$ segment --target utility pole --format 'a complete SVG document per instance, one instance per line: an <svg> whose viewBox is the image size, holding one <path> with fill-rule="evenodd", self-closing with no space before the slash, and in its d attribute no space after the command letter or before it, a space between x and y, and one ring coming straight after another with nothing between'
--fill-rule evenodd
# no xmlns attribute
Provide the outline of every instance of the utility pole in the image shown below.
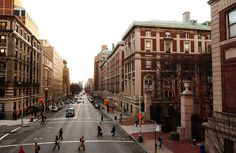
<svg viewBox="0 0 236 153"><path fill-rule="evenodd" d="M23 111L24 107L23 109L24 105L23 102L24 104L24 98L23 89L22 91L22 95L21 108L22 108L21 111L21 125L22 127L24 123L23 118L24 109Z"/></svg>

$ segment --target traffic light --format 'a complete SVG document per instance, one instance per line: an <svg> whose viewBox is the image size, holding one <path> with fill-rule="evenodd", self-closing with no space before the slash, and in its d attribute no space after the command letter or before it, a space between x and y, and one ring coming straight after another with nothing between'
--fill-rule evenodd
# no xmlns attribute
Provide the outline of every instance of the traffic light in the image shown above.
<svg viewBox="0 0 236 153"><path fill-rule="evenodd" d="M145 103L143 101L141 104L141 112L145 112Z"/></svg>

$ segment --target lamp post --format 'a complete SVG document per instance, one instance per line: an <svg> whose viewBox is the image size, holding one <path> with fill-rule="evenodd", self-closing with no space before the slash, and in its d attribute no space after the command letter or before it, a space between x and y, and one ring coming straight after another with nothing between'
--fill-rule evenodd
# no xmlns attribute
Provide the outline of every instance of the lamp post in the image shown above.
<svg viewBox="0 0 236 153"><path fill-rule="evenodd" d="M24 107L23 109L24 105L23 102L24 104L24 95L22 90L22 97L21 108L22 106L21 115L21 123L22 127L24 123L23 119L23 115L24 111L23 112Z"/></svg>
<svg viewBox="0 0 236 153"><path fill-rule="evenodd" d="M23 112L24 107L23 109L24 105L23 102L24 104L24 94L22 89L21 91L21 125L22 127L24 123L23 119L23 115L24 111ZM22 85L21 82L18 82L19 85Z"/></svg>

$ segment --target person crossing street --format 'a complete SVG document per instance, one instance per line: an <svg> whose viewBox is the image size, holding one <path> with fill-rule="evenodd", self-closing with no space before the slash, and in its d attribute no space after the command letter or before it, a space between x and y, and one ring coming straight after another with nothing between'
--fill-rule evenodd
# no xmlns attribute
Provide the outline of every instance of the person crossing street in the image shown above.
<svg viewBox="0 0 236 153"><path fill-rule="evenodd" d="M63 131L62 127L59 131L59 137L60 141L63 140Z"/></svg>
<svg viewBox="0 0 236 153"><path fill-rule="evenodd" d="M85 142L84 137L83 135L80 139L80 145L78 149L80 150L82 147L84 151L85 149L85 145L84 144Z"/></svg>
<svg viewBox="0 0 236 153"><path fill-rule="evenodd" d="M57 135L55 138L54 148L53 146L53 152L57 146L59 151L60 150L59 139L59 137Z"/></svg>

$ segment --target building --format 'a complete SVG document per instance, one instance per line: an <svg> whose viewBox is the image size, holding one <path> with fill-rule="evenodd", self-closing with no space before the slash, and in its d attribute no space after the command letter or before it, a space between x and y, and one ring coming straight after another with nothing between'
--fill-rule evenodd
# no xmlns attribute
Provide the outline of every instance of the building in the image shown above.
<svg viewBox="0 0 236 153"><path fill-rule="evenodd" d="M206 129L205 134L205 141L207 152L212 153L232 153L236 152L236 105L235 101L236 97L236 79L235 81L236 73L236 27L236 0L211 0L208 2L211 6L212 26L212 59L213 81L213 114L212 118L209 118L207 123L204 124Z"/></svg>
<svg viewBox="0 0 236 153"><path fill-rule="evenodd" d="M109 51L107 45L102 45L101 48L101 50L94 59L94 89L95 93L94 94L102 98L104 98L104 94L103 90L105 89L104 79L104 75L102 74L104 70L100 69L101 66L105 63L106 63L107 57L110 55L111 51L110 49Z"/></svg>
<svg viewBox="0 0 236 153"><path fill-rule="evenodd" d="M103 62L101 63L100 68L101 74L100 72L101 89L99 90L103 91L103 96L104 100L106 98L109 102L108 107L113 109L119 109L121 110L124 104L122 104L122 99L124 92L124 62L123 64L124 58L124 44L121 40L116 46L114 46L111 52Z"/></svg>
<svg viewBox="0 0 236 153"><path fill-rule="evenodd" d="M93 95L94 87L94 83L92 82L94 82L92 78L88 78L88 79L84 86L84 90L88 95L92 96Z"/></svg>
<svg viewBox="0 0 236 153"><path fill-rule="evenodd" d="M19 18L13 15L0 15L0 39L0 52L1 56L0 63L0 71L1 84L0 88L1 92L0 101L0 106L1 118L15 118L20 117L23 109L25 115L26 114L29 113L32 106L37 102L40 95L40 79L41 49L40 42L35 36L25 25Z"/></svg>
<svg viewBox="0 0 236 153"><path fill-rule="evenodd" d="M38 39L38 28L36 23L35 23L27 12L25 8L22 7L21 2L20 0L1 0L0 3L0 14L3 15L14 15L16 16L23 22L27 29L29 29Z"/></svg>
<svg viewBox="0 0 236 153"><path fill-rule="evenodd" d="M211 49L211 30L208 22L200 24L195 20L190 20L190 12L185 12L183 15L183 22L161 21L156 20L150 21L134 21L123 35L122 39L124 42L124 97L123 102L126 110L133 115L137 115L138 113L142 112L146 119L152 119L158 121L157 119L166 120L161 117L168 115L168 106L174 106L174 109L179 110L180 97L179 96L183 89L182 85L182 81L186 79L193 79L192 81L198 80L197 73L199 70L199 62L201 56L205 55L210 57ZM204 76L205 80L208 76ZM158 116L159 113L162 116Z"/></svg>
<svg viewBox="0 0 236 153"><path fill-rule="evenodd" d="M41 40L43 47L43 49L46 53L50 55L50 59L52 62L52 71L48 71L49 74L47 74L51 80L49 80L49 86L51 86L50 97L47 97L53 102L51 103L56 103L63 99L64 97L64 78L63 80L64 74L64 61L54 47L50 45L50 43L46 40ZM44 90L48 88L49 87L45 87L41 86L45 89L41 89ZM46 55L44 58L47 59ZM41 93L44 95L45 92ZM46 68L45 66L42 67Z"/></svg>
<svg viewBox="0 0 236 153"><path fill-rule="evenodd" d="M67 66L67 62L64 58L63 62L64 66L63 71L63 95L64 97L68 97L70 94L70 81L69 68Z"/></svg>
<svg viewBox="0 0 236 153"><path fill-rule="evenodd" d="M47 106L51 105L52 101L52 94L53 90L52 85L53 63L53 50L51 50L51 46L49 42L46 40L40 40L42 48L42 57L41 74L41 93L43 100L45 104L45 106Z"/></svg>

